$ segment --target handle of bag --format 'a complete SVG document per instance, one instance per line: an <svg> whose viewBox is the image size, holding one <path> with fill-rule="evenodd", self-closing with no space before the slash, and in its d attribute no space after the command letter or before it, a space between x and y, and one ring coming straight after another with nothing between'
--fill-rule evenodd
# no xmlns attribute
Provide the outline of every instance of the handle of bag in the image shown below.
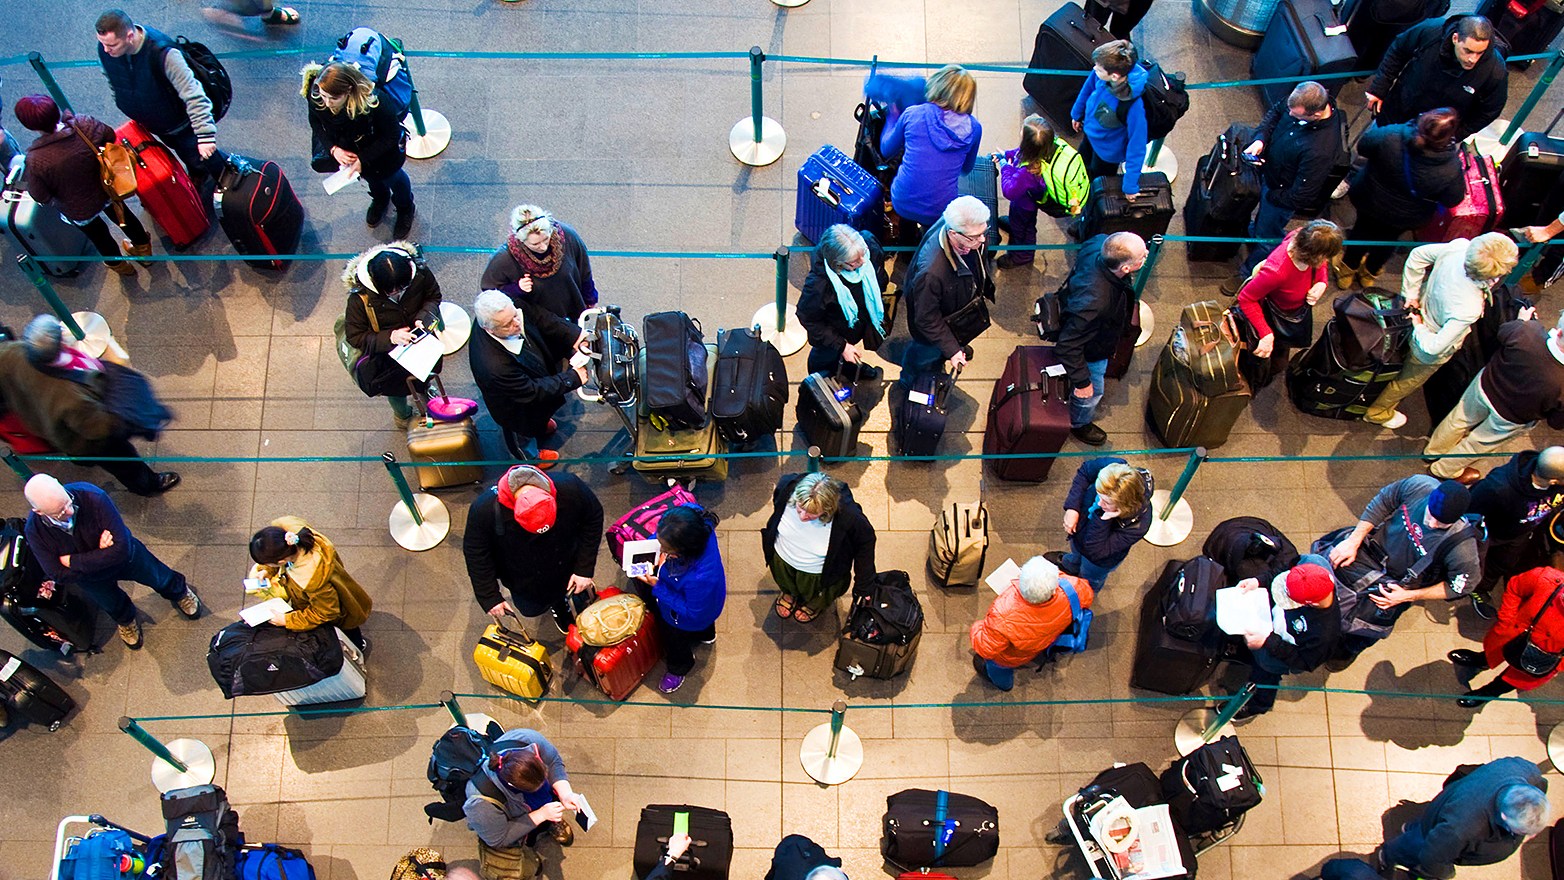
<svg viewBox="0 0 1564 880"><path fill-rule="evenodd" d="M105 828L115 829L123 831L134 839L144 843L150 842L151 836L144 835L109 820L99 814L92 814L87 817L88 821L95 825Z"/></svg>

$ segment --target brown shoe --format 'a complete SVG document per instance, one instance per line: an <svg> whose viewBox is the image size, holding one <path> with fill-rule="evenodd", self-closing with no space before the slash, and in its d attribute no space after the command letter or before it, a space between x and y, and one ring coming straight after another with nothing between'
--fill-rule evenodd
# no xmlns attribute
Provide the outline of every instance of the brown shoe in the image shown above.
<svg viewBox="0 0 1564 880"><path fill-rule="evenodd" d="M574 834L567 818L553 823L550 832L553 839L562 847L569 847L573 842L574 838Z"/></svg>
<svg viewBox="0 0 1564 880"><path fill-rule="evenodd" d="M1356 278L1357 269L1348 265L1339 254L1330 260L1331 268L1336 277L1337 286L1343 290L1350 290Z"/></svg>
<svg viewBox="0 0 1564 880"><path fill-rule="evenodd" d="M142 245L137 245L127 240L121 242L121 246L124 253L130 256L143 257L150 257L152 254L152 248L150 242Z"/></svg>
<svg viewBox="0 0 1564 880"><path fill-rule="evenodd" d="M1482 476L1481 472L1476 467L1466 466L1454 479L1463 485L1469 487L1479 482Z"/></svg>
<svg viewBox="0 0 1564 880"><path fill-rule="evenodd" d="M111 262L106 262L105 265L108 269L123 277L132 277L136 275L135 267L132 264L121 261L115 261Z"/></svg>

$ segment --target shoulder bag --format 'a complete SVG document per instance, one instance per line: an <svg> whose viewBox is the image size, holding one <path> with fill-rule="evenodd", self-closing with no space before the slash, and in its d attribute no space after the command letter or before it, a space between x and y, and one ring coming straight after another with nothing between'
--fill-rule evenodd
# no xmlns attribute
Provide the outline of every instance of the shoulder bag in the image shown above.
<svg viewBox="0 0 1564 880"><path fill-rule="evenodd" d="M99 161L100 181L106 195L120 207L125 199L137 193L137 183L134 159L129 149L113 139L101 147L95 145L73 121L67 123Z"/></svg>
<svg viewBox="0 0 1564 880"><path fill-rule="evenodd" d="M1531 633L1543 615L1557 601L1560 591L1564 589L1564 578L1559 578L1548 600L1544 603L1525 630L1505 644L1502 650L1503 657L1511 666L1529 675L1541 677L1549 675L1556 671L1564 657L1564 653L1546 651L1537 646L1531 639Z"/></svg>

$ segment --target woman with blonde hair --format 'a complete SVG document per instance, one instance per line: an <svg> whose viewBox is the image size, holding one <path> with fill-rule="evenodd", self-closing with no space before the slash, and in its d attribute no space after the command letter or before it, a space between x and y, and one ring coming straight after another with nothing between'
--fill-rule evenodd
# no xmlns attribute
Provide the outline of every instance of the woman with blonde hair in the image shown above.
<svg viewBox="0 0 1564 880"><path fill-rule="evenodd" d="M492 257L481 278L480 287L484 290L498 290L508 295L519 307L524 300L574 323L582 311L597 304L598 298L587 248L575 230L555 219L551 213L536 205L520 204L512 210L510 218L511 231L505 244Z"/></svg>
<svg viewBox="0 0 1564 880"><path fill-rule="evenodd" d="M891 185L892 206L902 219L926 228L939 221L942 210L958 196L958 178L972 170L979 152L982 129L973 114L977 86L971 74L958 65L948 65L928 78L925 88L926 103L914 105L887 122L881 141L881 153L889 159L901 154L901 164Z"/></svg>
<svg viewBox="0 0 1564 880"><path fill-rule="evenodd" d="M326 65L310 64L303 69L301 95L307 99L309 120L312 132L312 169L322 173L333 173L342 168L354 169L368 186L371 199L365 218L368 227L378 227L390 206L397 208L392 237L404 240L411 232L415 209L410 180L403 167L406 157L406 132L393 101L383 98L375 84L351 63L335 62Z"/></svg>
<svg viewBox="0 0 1564 880"><path fill-rule="evenodd" d="M1085 461L1075 475L1065 501L1063 523L1070 549L1068 553L1050 552L1043 555L1067 574L1080 577L1089 583L1095 593L1100 593L1108 575L1123 562L1131 548L1148 533L1151 520L1151 501L1154 485L1150 471L1129 466L1122 458L1104 457Z"/></svg>
<svg viewBox="0 0 1564 880"><path fill-rule="evenodd" d="M360 630L370 614L372 601L366 592L346 570L333 544L324 536L310 529L303 519L284 515L256 533L250 541L250 555L255 563L248 577L266 583L271 593L285 599L293 610L273 616L271 623L292 630L304 631L323 626L336 626L360 649L367 652L369 643Z"/></svg>
<svg viewBox="0 0 1564 880"><path fill-rule="evenodd" d="M822 473L784 475L774 491L774 512L761 533L763 555L781 594L773 606L777 616L806 622L813 619L847 591L852 582L867 583L876 575L875 555L876 533L846 484Z"/></svg>

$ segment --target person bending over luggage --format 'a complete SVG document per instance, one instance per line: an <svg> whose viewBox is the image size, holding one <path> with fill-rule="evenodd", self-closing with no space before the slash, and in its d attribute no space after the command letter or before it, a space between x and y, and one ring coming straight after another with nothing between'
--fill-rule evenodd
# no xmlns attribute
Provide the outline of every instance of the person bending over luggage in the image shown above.
<svg viewBox="0 0 1564 880"><path fill-rule="evenodd" d="M573 843L573 832L566 811L580 812L581 802L571 786L563 759L557 748L538 731L520 727L506 732L496 739L491 752L481 769L468 783L463 811L469 827L484 845L497 849L532 846L545 832L562 847Z"/></svg>
<svg viewBox="0 0 1564 880"><path fill-rule="evenodd" d="M1073 626L1073 610L1064 584L1074 591L1082 608L1090 608L1095 592L1084 579L1062 574L1054 562L1038 555L1022 566L1019 577L994 600L984 617L971 625L969 635L977 672L1001 691L1009 691L1014 687L1014 669L1032 662Z"/></svg>
<svg viewBox="0 0 1564 880"><path fill-rule="evenodd" d="M803 835L791 834L784 837L775 849L768 872L763 880L848 880L847 875L840 869L842 858L828 856L821 846Z"/></svg>
<svg viewBox="0 0 1564 880"><path fill-rule="evenodd" d="M519 459L536 461L546 469L560 456L557 450L543 447L542 442L557 431L558 424L554 416L565 404L565 396L585 383L588 373L585 365L574 367L565 363L575 350L586 348L590 337L576 325L526 300L517 305L501 291L487 290L479 294L474 303L475 318L482 332L473 333L469 347L470 368L489 412L500 427L509 453Z"/></svg>
<svg viewBox="0 0 1564 880"><path fill-rule="evenodd" d="M1498 612L1491 599L1492 587L1533 565L1548 563L1534 548L1534 533L1555 511L1564 508L1564 446L1550 446L1543 450L1518 453L1470 487L1470 513L1482 516L1488 533L1488 542L1481 579L1471 594L1473 607L1481 618L1492 621Z"/></svg>
<svg viewBox="0 0 1564 880"><path fill-rule="evenodd" d="M178 486L181 477L174 471L154 472L141 458L130 437L147 435L120 416L109 396L113 392L104 376L104 363L63 342L63 326L53 315L38 315L23 330L23 342L0 342L0 399L26 430L67 456L121 458L128 460L96 462L135 495L154 496Z"/></svg>
<svg viewBox="0 0 1564 880"><path fill-rule="evenodd" d="M1458 668L1463 679L1468 679L1479 670L1496 669L1507 663L1500 675L1487 684L1467 691L1457 702L1463 708L1481 708L1487 699L1502 696L1516 690L1530 691L1552 680L1558 671L1557 657L1564 650L1564 573L1552 567L1537 567L1509 579L1496 619L1483 639L1483 650L1455 649L1446 655ZM1522 653L1530 645L1539 664L1529 670L1524 666L1531 660ZM1540 655L1552 655L1553 665L1548 669L1548 658ZM1492 564L1492 547L1487 561Z"/></svg>
<svg viewBox="0 0 1564 880"><path fill-rule="evenodd" d="M886 256L874 234L860 231L845 224L834 224L823 233L812 269L804 280L797 308L798 319L807 332L811 347L806 366L810 373L832 374L840 364L858 364L859 373L855 378L871 381L879 379L884 371L879 367L862 362L865 351L877 351L891 330L891 317L886 314L882 293L890 283L885 268Z"/></svg>
<svg viewBox="0 0 1564 880"><path fill-rule="evenodd" d="M1054 354L1066 370L1072 393L1070 404L1071 435L1082 442L1097 447L1105 442L1108 434L1093 420L1104 393L1107 366L1138 305L1130 277L1144 266L1148 253L1145 241L1131 231L1095 236L1083 243L1061 293L1061 325Z"/></svg>
<svg viewBox="0 0 1564 880"><path fill-rule="evenodd" d="M390 356L395 347L414 341L416 333L437 326L442 300L441 286L416 245L405 240L372 247L350 260L341 277L347 293L342 335L348 346L358 351L348 370L365 396L386 396L399 429L406 430L418 412L408 401L410 373ZM442 361L435 361L434 372L441 371ZM426 391L420 384L419 395L426 398Z"/></svg>
<svg viewBox="0 0 1564 880"><path fill-rule="evenodd" d="M1546 794L1547 782L1536 764L1520 757L1503 757L1462 773L1460 768L1417 818L1405 824L1398 836L1384 843L1376 853L1377 870L1384 876L1389 865L1407 867L1415 876L1439 880L1454 878L1456 867L1496 864L1512 856L1529 836L1540 833L1549 824L1551 808Z"/></svg>
<svg viewBox="0 0 1564 880"><path fill-rule="evenodd" d="M1391 44L1366 88L1365 102L1380 127L1411 121L1424 111L1447 106L1460 116L1455 139L1463 140L1498 119L1508 98L1508 72L1503 50L1495 44L1493 27L1489 20L1479 15L1457 15L1444 19L1429 19L1402 32Z"/></svg>
<svg viewBox="0 0 1564 880"><path fill-rule="evenodd" d="M970 323L962 319L980 297L993 302L995 286L986 253L986 232L991 210L974 196L959 196L946 206L939 222L929 229L908 267L904 281L911 341L903 354L898 382L904 390L910 390L916 377L930 375L943 368L949 372L966 365L972 356L969 344L987 322Z"/></svg>
<svg viewBox="0 0 1564 880"><path fill-rule="evenodd" d="M250 555L255 564L248 574L248 578L265 582L269 595L285 599L293 610L272 616L271 623L297 632L323 626L337 626L361 651L368 652L369 642L360 629L367 620L372 607L372 599L346 569L334 544L323 535L309 528L302 518L283 515L255 533L250 542Z"/></svg>
<svg viewBox="0 0 1564 880"><path fill-rule="evenodd" d="M1421 113L1413 122L1372 128L1361 136L1356 150L1367 162L1353 173L1350 196L1358 215L1347 237L1351 241L1390 241L1431 221L1440 206L1455 208L1466 197L1466 182L1456 149L1460 117L1447 106ZM1340 262L1333 263L1340 289L1372 285L1395 249L1389 246L1352 244L1346 247Z"/></svg>
<svg viewBox="0 0 1564 880"><path fill-rule="evenodd" d="M403 239L410 235L416 210L410 180L405 170L407 132L393 101L384 96L373 81L351 63L335 62L323 66L314 62L303 67L301 94L306 98L312 138L311 167L319 173L334 173L343 168L353 169L367 184L371 200L364 219L370 228L379 227L390 205L397 209L392 238Z"/></svg>
<svg viewBox="0 0 1564 880"><path fill-rule="evenodd" d="M518 305L525 301L574 323L584 309L597 305L599 297L586 247L576 230L555 219L551 213L535 205L523 204L515 207L510 216L511 231L506 243L493 256L484 271L480 282L483 289L502 291Z"/></svg>
<svg viewBox="0 0 1564 880"><path fill-rule="evenodd" d="M698 507L689 505L672 508L659 519L655 533L660 545L655 574L639 576L643 586L636 589L657 616L660 641L665 655L666 673L658 688L663 694L671 694L679 689L694 666L694 649L697 644L714 644L716 636L714 625L724 606L726 591L725 574L715 531L716 516Z"/></svg>
<svg viewBox="0 0 1564 880"><path fill-rule="evenodd" d="M1139 183L1148 143L1147 124L1141 97L1148 77L1147 69L1139 66L1137 49L1128 39L1118 39L1098 46L1092 53L1093 72L1087 76L1071 110L1071 123L1075 131L1084 134L1079 150L1091 179L1119 174L1119 164L1124 164L1122 192L1131 201L1139 192Z"/></svg>
<svg viewBox="0 0 1564 880"><path fill-rule="evenodd" d="M1039 211L1055 217L1074 217L1079 215L1089 190L1090 181L1081 155L1066 141L1058 136L1043 115L1032 114L1022 121L1020 147L992 157L999 172L1001 192L1010 204L1009 217L1000 224L1008 227L1010 245L1035 245L1037 241L1037 216ZM1008 251L996 260L996 266L1006 268L1033 264L1035 257L1033 250Z"/></svg>
<svg viewBox="0 0 1564 880"><path fill-rule="evenodd" d="M203 604L195 590L187 584L185 576L167 566L130 533L114 502L102 489L82 481L63 485L49 474L36 474L24 485L24 494L31 508L24 527L24 535L47 579L43 585L61 588L73 585L114 620L121 640L132 650L142 647L142 629L135 606L118 582L129 579L150 587L170 602L188 620L198 619Z"/></svg>
<svg viewBox="0 0 1564 880"><path fill-rule="evenodd" d="M1328 91L1320 83L1308 81L1299 84L1284 101L1272 105L1255 131L1254 140L1244 148L1244 158L1261 163L1258 168L1262 189L1258 207L1249 229L1250 237L1273 239L1282 237L1293 217L1316 217L1329 204L1328 182L1332 169L1348 161L1346 116L1338 113ZM1237 283L1248 277L1268 254L1265 245L1251 245L1249 255L1242 265Z"/></svg>
<svg viewBox="0 0 1564 880"><path fill-rule="evenodd" d="M1148 533L1151 521L1151 503L1155 483L1149 470L1129 466L1125 460L1113 456L1086 460L1076 472L1064 503L1063 527L1068 537L1070 552L1051 551L1043 556L1067 574L1085 579L1095 592L1101 592L1109 574L1123 562L1131 548Z"/></svg>
<svg viewBox="0 0 1564 880"><path fill-rule="evenodd" d="M773 513L760 534L764 559L781 593L773 606L777 616L808 623L849 590L850 583L868 584L877 574L875 559L876 533L846 484L822 473L783 475L773 493Z"/></svg>
<svg viewBox="0 0 1564 880"><path fill-rule="evenodd" d="M550 476L528 464L512 467L497 485L479 494L470 506L462 551L477 603L490 615L499 619L510 612L533 617L549 611L561 634L576 618L571 597L583 593L589 598L594 587L593 576L603 535L603 507L583 480L566 472ZM509 602L500 594L502 585L509 591Z"/></svg>
<svg viewBox="0 0 1564 880"><path fill-rule="evenodd" d="M111 203L104 189L97 149L116 140L113 128L89 116L62 116L55 102L47 96L29 95L18 100L13 110L22 126L40 134L26 150L24 179L28 193L37 203L55 208L69 222L79 227L103 257L120 256L122 247L111 234L104 213L112 208L113 218L125 236L124 253L136 256L151 256L150 235L133 212L122 203ZM135 276L134 264L115 259L104 265L121 276Z"/></svg>
<svg viewBox="0 0 1564 880"><path fill-rule="evenodd" d="M1408 356L1400 372L1365 412L1363 420L1393 429L1405 426L1408 417L1397 409L1400 402L1423 384L1460 349L1472 325L1482 316L1492 288L1516 266L1519 251L1513 239L1504 233L1490 232L1469 240L1460 237L1447 243L1421 245L1410 252L1402 270L1402 292L1414 326Z"/></svg>
<svg viewBox="0 0 1564 880"><path fill-rule="evenodd" d="M1248 682L1260 686L1233 718L1239 720L1267 713L1274 707L1278 691L1271 687L1280 683L1283 675L1313 671L1335 654L1341 634L1340 614L1334 606L1336 583L1328 558L1310 554L1302 557L1296 566L1275 576L1268 585L1254 578L1245 579L1236 585L1241 590L1269 589L1272 620L1271 628L1246 634L1245 641L1252 655Z"/></svg>
<svg viewBox="0 0 1564 880"><path fill-rule="evenodd" d="M974 78L959 65L947 65L926 79L925 101L898 113L893 105L881 138L881 154L888 160L901 156L901 162L889 190L893 209L905 223L903 239L908 242L940 220L943 209L957 197L959 178L973 169L980 147L982 127L972 114L977 88Z"/></svg>
<svg viewBox="0 0 1564 880"><path fill-rule="evenodd" d="M1327 264L1342 251L1343 234L1339 226L1328 220L1314 220L1285 235L1281 243L1274 248L1239 290L1237 302L1243 316L1254 330L1257 341L1252 351L1253 356L1271 359L1271 376L1285 367L1290 347L1306 347L1313 342L1312 309L1324 293L1328 276Z"/></svg>

